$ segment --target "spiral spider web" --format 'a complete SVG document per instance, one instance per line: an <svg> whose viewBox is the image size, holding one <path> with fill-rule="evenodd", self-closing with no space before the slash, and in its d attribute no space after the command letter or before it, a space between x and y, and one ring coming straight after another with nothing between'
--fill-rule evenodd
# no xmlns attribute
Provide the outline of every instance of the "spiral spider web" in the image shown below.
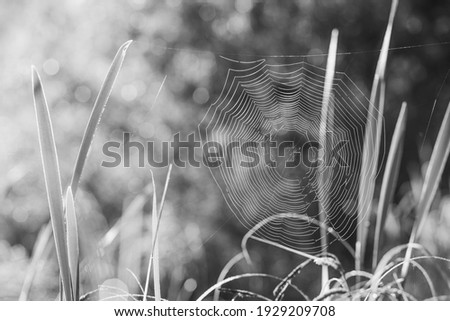
<svg viewBox="0 0 450 321"><path fill-rule="evenodd" d="M303 62L287 64L268 64L264 59L255 62L239 63L228 70L226 81L219 98L211 105L199 126L200 134L203 144L215 143L213 150L217 152L222 161L209 168L229 207L242 224L249 229L262 222L267 222L256 232L258 237L313 254L321 252L319 227L312 220L318 221L322 210L326 212L327 223L334 235L328 240L346 239L352 235L355 229L358 202L357 195L363 142L367 117L379 117L368 112L369 102L351 80L343 73L336 72L332 88L330 101L333 112L330 116L332 125L327 133L331 138L323 149L304 149L305 143L319 142L322 102L325 78L325 70ZM329 163L324 161L324 153L340 145ZM327 173L327 179L321 185L318 178L321 173ZM282 142L289 142L288 148L281 148ZM325 202L324 206L319 206L319 201ZM272 144L273 148L267 148L267 144ZM276 216L280 219L268 219Z"/></svg>

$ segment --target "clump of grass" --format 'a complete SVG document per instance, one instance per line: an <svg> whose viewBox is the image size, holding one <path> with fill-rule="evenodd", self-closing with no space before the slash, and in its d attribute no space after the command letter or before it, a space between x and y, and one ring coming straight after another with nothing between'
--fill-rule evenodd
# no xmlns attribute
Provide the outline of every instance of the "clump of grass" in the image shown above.
<svg viewBox="0 0 450 321"><path fill-rule="evenodd" d="M120 47L113 61L96 100L86 128L72 176L71 183L67 191L64 205L58 158L53 131L53 127L41 80L35 67L32 68L33 95L38 128L40 148L47 194L50 212L50 219L55 242L61 281L61 298L70 301L79 299L79 251L78 236L74 200L87 156L98 124L107 102L131 41L128 41ZM50 232L43 235L50 238Z"/></svg>
<svg viewBox="0 0 450 321"><path fill-rule="evenodd" d="M35 68L33 67L33 91L38 123L39 137L47 192L51 216L50 225L44 228L41 232L33 254L33 258L21 294L21 299L26 299L39 263L43 256L53 232L57 251L58 263L61 279L61 300L86 300L93 294L99 291L104 294L105 290L110 292L108 299L122 299L126 298L146 300L150 298L158 301L162 300L160 284L158 233L172 168L169 167L161 201L158 208L155 182L151 172L152 202L152 241L145 288L141 285L131 266L136 262L139 266L140 252L137 260L128 260L123 257L119 261L119 270L126 270L135 279L143 294L132 294L119 287L112 286L101 286L95 290L80 297L79 256L79 238L74 200L94 136L126 54L131 41L127 41L120 47L112 63L94 104L82 141L73 171L72 177L63 202L63 198L57 152L54 140L51 120L41 81ZM148 198L148 192L136 197L124 212L124 216L102 239L99 244L99 248L103 249L107 247L121 234L122 239L119 245L123 247L126 234L134 233L123 220L136 216L136 212L143 216L143 208ZM149 295L149 287L152 270L153 278L154 296Z"/></svg>
<svg viewBox="0 0 450 321"><path fill-rule="evenodd" d="M419 236L430 210L431 205L435 197L444 168L447 162L450 151L450 104L449 104L440 128L438 136L429 162L421 192L419 202L416 209L416 219L410 238L410 244L414 243ZM412 248L408 247L405 259L405 263L402 269L402 277L406 278L408 271L409 262L412 254Z"/></svg>

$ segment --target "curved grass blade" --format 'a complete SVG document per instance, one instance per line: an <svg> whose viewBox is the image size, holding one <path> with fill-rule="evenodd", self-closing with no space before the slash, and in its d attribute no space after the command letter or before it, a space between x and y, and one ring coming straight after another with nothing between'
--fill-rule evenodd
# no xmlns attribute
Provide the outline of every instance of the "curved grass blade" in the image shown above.
<svg viewBox="0 0 450 321"><path fill-rule="evenodd" d="M123 63L127 50L133 40L130 40L122 45L117 52L97 97L86 128L84 134L74 169L70 185L74 196L76 195L79 182L84 166L97 126L100 121L103 112L105 108L110 95L112 91L112 88Z"/></svg>
<svg viewBox="0 0 450 321"><path fill-rule="evenodd" d="M229 260L220 273L216 283L219 283L224 280L226 276L233 266L235 265L244 258L244 256L242 252L239 253ZM219 299L220 292L221 288L217 288L214 292L213 301L218 301Z"/></svg>
<svg viewBox="0 0 450 321"><path fill-rule="evenodd" d="M398 6L398 0L393 0L388 23L375 73L370 99L370 104L367 123L366 124L360 177L359 196L358 206L359 210L356 249L356 269L361 270L365 255L367 237L372 207L372 201L375 188L375 179L377 172L381 141L381 137L383 126L383 115L385 99L385 73L389 47L396 10Z"/></svg>
<svg viewBox="0 0 450 321"><path fill-rule="evenodd" d="M54 237L58 262L62 281L64 295L66 300L73 300L70 288L71 283L65 232L61 182L59 166L51 119L41 80L35 67L32 67L32 73L33 95L36 114L38 127L39 141L47 194Z"/></svg>
<svg viewBox="0 0 450 321"><path fill-rule="evenodd" d="M442 123L438 135L428 166L425 177L418 206L416 212L416 220L410 237L409 244L414 243L422 230L426 219L428 215L430 207L433 201L441 179L442 174L450 152L450 103L449 103ZM404 280L406 278L412 253L412 247L408 246L401 275Z"/></svg>
<svg viewBox="0 0 450 321"><path fill-rule="evenodd" d="M314 261L311 259L307 259L307 260L303 262L296 267L277 285L273 291L273 293L275 297L274 301L281 301L289 285L296 276L300 274L304 267L305 267ZM303 298L304 296L305 300L310 301L309 297L307 295L303 293Z"/></svg>
<svg viewBox="0 0 450 321"><path fill-rule="evenodd" d="M257 224L245 234L241 242L241 246L243 255L247 263L251 265L251 260L247 248L247 243L249 239L253 239L258 241L284 250L309 259L317 259L318 257L283 245L276 242L271 241L267 240L254 236L255 233L266 224L273 221L277 219L288 218L295 218L309 223L317 226L321 228L325 228L325 226L320 222L316 220L305 215L300 214L288 213L281 213L268 217L261 221ZM344 240L332 229L328 227L328 233L336 238L347 250L349 254L353 257L355 257L355 253L349 243Z"/></svg>
<svg viewBox="0 0 450 321"><path fill-rule="evenodd" d="M272 300L260 294L255 293L250 291L236 289L224 288L220 288L219 290L220 292L233 294L235 295L232 301L234 301L238 298L249 298L253 300L255 299L259 299L263 301L272 301Z"/></svg>
<svg viewBox="0 0 450 321"><path fill-rule="evenodd" d="M69 269L70 267L72 286L73 296L74 300L79 301L79 238L77 222L76 214L75 209L74 199L70 185L67 191L65 200L66 210L67 243L67 247L69 263Z"/></svg>
<svg viewBox="0 0 450 321"><path fill-rule="evenodd" d="M403 102L401 109L394 132L390 148L382 183L378 208L374 240L374 245L372 261L372 270L375 270L378 260L378 255L382 231L385 223L388 210L390 204L396 187L403 151L403 147L405 135L407 112L407 106L406 102Z"/></svg>
<svg viewBox="0 0 450 321"><path fill-rule="evenodd" d="M347 290L343 289L331 289L326 292L321 294L313 299L312 301L323 301L330 297L331 296L336 295L340 295L347 294L348 296L352 296L351 295Z"/></svg>
<svg viewBox="0 0 450 321"><path fill-rule="evenodd" d="M254 236L255 233L265 225L273 221L278 219L289 218L297 218L303 220L310 221L310 218L305 215L305 217L299 214L289 213L280 213L282 214L277 214L266 218L258 223L254 226L246 233L242 239L241 244L242 252L245 259L248 264L252 264L250 256L248 252L247 245L248 240L251 238L255 240L281 248L309 259L315 259L319 257L307 253L290 248L278 243L267 240Z"/></svg>
<svg viewBox="0 0 450 321"><path fill-rule="evenodd" d="M258 277L271 279L276 280L280 282L284 280L283 279L269 274L261 273L247 273L245 274L229 277L222 281L215 284L205 291L196 301L201 301L205 299L208 295L216 289L221 288L224 284L237 280L241 279L248 278ZM291 284L288 285L299 293L302 294L302 293L295 285Z"/></svg>

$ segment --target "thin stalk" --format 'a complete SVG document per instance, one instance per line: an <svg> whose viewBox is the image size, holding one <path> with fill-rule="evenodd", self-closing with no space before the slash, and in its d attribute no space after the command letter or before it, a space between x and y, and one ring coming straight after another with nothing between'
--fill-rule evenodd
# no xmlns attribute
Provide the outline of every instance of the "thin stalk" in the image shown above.
<svg viewBox="0 0 450 321"><path fill-rule="evenodd" d="M321 239L321 253L324 258L327 254L328 241L327 230L328 230L327 217L330 200L325 190L325 187L331 179L332 175L332 165L328 163L329 156L327 152L331 147L331 142L328 141L333 131L333 125L334 106L332 103L332 95L331 95L335 72L336 58L338 39L338 29L332 31L328 55L324 89L322 104L322 108L320 128L320 144L324 149L323 162L323 167L319 172L319 192L320 220L324 227L320 229ZM328 283L329 275L328 266L323 265L322 268L322 290L327 290L323 287Z"/></svg>
<svg viewBox="0 0 450 321"><path fill-rule="evenodd" d="M378 260L379 248L382 235L382 230L386 221L389 205L391 202L396 187L403 151L403 146L404 142L407 116L406 102L403 102L401 109L394 132L390 148L382 183L378 207L376 225L374 240L374 245L372 261L372 270L374 271L377 265Z"/></svg>

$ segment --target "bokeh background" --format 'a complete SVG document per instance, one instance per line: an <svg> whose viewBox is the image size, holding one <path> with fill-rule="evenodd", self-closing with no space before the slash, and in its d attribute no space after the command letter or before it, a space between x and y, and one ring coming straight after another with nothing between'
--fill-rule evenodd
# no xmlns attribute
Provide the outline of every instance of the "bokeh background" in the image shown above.
<svg viewBox="0 0 450 321"><path fill-rule="evenodd" d="M338 51L345 54L339 56L336 69L346 73L368 97L390 7L389 0L207 1L146 1L142 0L118 1L48 0L29 2L0 0L0 276L0 299L16 300L19 296L39 229L49 220L31 91L30 66L34 64L41 74L51 111L64 186L68 184L84 129L99 88L117 49L128 39L133 41L96 135L82 179L76 202L80 225L82 258L81 273L85 293L108 279L119 277L134 291L136 286L127 266L143 281L150 241L148 222L151 204L136 205L135 198L144 195L150 180L150 168L138 168L136 158L131 167L104 168L100 165L104 157L100 151L107 140L119 140L124 132L131 132L133 140L170 141L176 131L186 135L196 130L208 107L220 94L228 67L222 56L246 62L264 58L271 62L305 61L324 68L331 29L338 28L340 32ZM450 97L448 73L450 66L450 3L444 0L426 1L401 1L395 22L387 73L386 136L389 143L402 100L409 104L407 137L396 203L407 204L415 185L408 182L411 177L419 181ZM163 295L169 299L192 299L215 282L223 266L239 251L241 239L245 231L229 211L208 169L187 167L173 170L161 227L161 261L163 277ZM450 257L450 224L449 169L447 165L436 202L422 241L433 254ZM254 267L239 266L232 272L261 271L282 276L295 266L296 259L268 247L253 245ZM41 262L29 298L34 300L55 298L58 291L57 267L53 249L49 249L45 260ZM413 213L395 207L387 225L387 248L406 241L413 221ZM122 239L102 249L97 245L125 211L129 214L122 220L131 222L122 232ZM153 169L160 198L167 169ZM300 284L310 292L318 288L314 278L308 278ZM251 280L253 289L262 289L266 285ZM165 77L164 85L157 100L155 98ZM309 57L285 57L292 55Z"/></svg>

